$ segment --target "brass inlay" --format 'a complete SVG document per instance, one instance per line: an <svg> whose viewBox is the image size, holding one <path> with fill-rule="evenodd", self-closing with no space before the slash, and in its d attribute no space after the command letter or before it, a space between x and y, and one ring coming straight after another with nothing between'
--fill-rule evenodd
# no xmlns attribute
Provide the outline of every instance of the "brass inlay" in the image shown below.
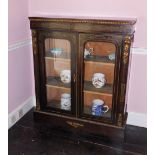
<svg viewBox="0 0 155 155"><path fill-rule="evenodd" d="M75 122L67 121L65 122L75 128L82 127L85 125Z"/></svg>
<svg viewBox="0 0 155 155"><path fill-rule="evenodd" d="M125 42L124 46L123 57L123 63L126 64L127 64L128 60L129 50L131 42L131 37L130 36L126 36L125 39L124 44Z"/></svg>
<svg viewBox="0 0 155 155"><path fill-rule="evenodd" d="M117 125L120 127L122 126L123 122L122 114L120 112L118 115Z"/></svg>
<svg viewBox="0 0 155 155"><path fill-rule="evenodd" d="M125 84L123 83L121 83L121 89L120 98L120 102L124 102L125 98Z"/></svg>
<svg viewBox="0 0 155 155"><path fill-rule="evenodd" d="M34 30L32 30L32 39L33 51L35 55L37 52L37 44L36 31Z"/></svg>

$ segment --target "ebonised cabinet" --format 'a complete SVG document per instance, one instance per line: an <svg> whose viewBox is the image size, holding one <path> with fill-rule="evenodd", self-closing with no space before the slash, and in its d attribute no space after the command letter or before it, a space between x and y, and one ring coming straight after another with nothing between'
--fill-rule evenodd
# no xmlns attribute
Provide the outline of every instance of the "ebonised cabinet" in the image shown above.
<svg viewBox="0 0 155 155"><path fill-rule="evenodd" d="M36 95L36 109L34 113L35 119L38 120L49 121L54 126L60 127L69 130L73 130L80 133L87 133L101 135L115 139L118 137L123 139L124 135L123 131L125 126L127 117L125 96L129 62L130 53L130 49L134 36L134 26L137 20L110 20L88 19L47 18L29 17L30 21L30 27L32 31L33 50L35 79Z"/></svg>

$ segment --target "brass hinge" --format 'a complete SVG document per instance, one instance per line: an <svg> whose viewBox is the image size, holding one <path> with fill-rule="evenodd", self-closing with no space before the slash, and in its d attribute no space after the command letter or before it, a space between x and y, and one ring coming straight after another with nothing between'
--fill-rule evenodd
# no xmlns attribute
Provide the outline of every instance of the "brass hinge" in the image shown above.
<svg viewBox="0 0 155 155"><path fill-rule="evenodd" d="M65 122L75 128L82 127L85 125L75 122L67 121Z"/></svg>

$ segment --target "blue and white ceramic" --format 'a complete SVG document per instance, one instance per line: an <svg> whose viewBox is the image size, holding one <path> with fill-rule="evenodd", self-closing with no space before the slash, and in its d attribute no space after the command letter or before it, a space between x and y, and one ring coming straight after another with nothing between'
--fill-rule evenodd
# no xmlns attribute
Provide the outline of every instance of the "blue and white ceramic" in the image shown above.
<svg viewBox="0 0 155 155"><path fill-rule="evenodd" d="M61 96L61 109L66 110L71 110L71 95L67 93L63 93Z"/></svg>
<svg viewBox="0 0 155 155"><path fill-rule="evenodd" d="M84 52L84 58L85 58L90 55L91 55L90 51L87 49L85 49Z"/></svg>
<svg viewBox="0 0 155 155"><path fill-rule="evenodd" d="M88 58L87 57L92 55L93 51L93 48L88 48L90 49L85 48L84 51L84 58Z"/></svg>
<svg viewBox="0 0 155 155"><path fill-rule="evenodd" d="M98 116L102 116L104 113L108 112L109 108L107 105L104 105L104 101L99 99L94 99L92 102L92 115Z"/></svg>
<svg viewBox="0 0 155 155"><path fill-rule="evenodd" d="M108 57L110 60L115 60L115 53L111 53L113 54L109 54Z"/></svg>
<svg viewBox="0 0 155 155"><path fill-rule="evenodd" d="M50 48L50 52L54 55L57 56L60 56L63 51L63 49L61 48L53 48L51 50Z"/></svg>

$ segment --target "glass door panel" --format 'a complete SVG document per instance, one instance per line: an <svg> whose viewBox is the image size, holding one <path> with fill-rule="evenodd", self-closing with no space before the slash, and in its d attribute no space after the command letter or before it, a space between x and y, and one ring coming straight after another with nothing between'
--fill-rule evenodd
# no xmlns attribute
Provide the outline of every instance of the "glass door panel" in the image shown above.
<svg viewBox="0 0 155 155"><path fill-rule="evenodd" d="M71 46L70 41L69 41L65 39L58 39L48 38L46 39L45 40L45 63L46 81L47 107L50 107L59 110L67 111L71 111L71 85Z"/></svg>
<svg viewBox="0 0 155 155"><path fill-rule="evenodd" d="M100 118L111 118L113 95L114 72L115 66L115 57L116 47L113 43L103 42L102 41L96 42L90 41L85 43L84 48L84 75L83 79L84 79L83 100L84 105L83 106L83 113L90 116Z"/></svg>

